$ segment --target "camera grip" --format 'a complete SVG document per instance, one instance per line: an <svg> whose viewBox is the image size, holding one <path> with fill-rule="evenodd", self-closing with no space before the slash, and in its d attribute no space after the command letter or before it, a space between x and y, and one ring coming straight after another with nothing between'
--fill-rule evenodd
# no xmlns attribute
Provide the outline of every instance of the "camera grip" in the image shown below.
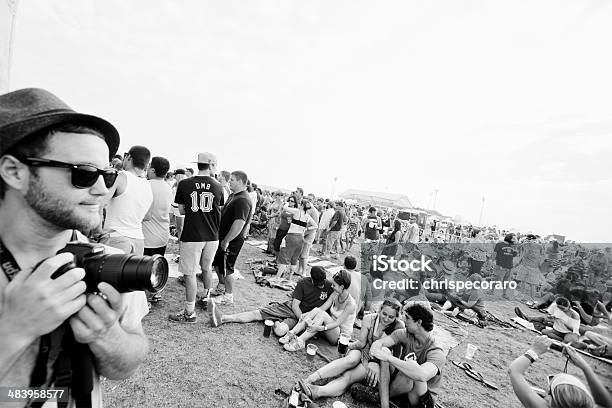
<svg viewBox="0 0 612 408"><path fill-rule="evenodd" d="M76 268L77 266L74 261L72 261L67 263L59 268L51 275L51 279L55 279L59 277L69 270Z"/></svg>

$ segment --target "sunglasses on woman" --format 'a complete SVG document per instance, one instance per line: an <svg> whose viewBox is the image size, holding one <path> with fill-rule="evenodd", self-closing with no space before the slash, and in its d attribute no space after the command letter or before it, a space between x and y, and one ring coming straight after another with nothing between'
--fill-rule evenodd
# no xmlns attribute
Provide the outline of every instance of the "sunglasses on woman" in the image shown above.
<svg viewBox="0 0 612 408"><path fill-rule="evenodd" d="M34 158L24 158L19 160L31 167L45 167L66 168L71 170L71 181L74 187L79 188L88 188L93 186L97 181L100 175L102 176L106 187L109 188L113 186L118 175L117 169L100 169L94 166L83 164L76 164L63 162L54 160Z"/></svg>

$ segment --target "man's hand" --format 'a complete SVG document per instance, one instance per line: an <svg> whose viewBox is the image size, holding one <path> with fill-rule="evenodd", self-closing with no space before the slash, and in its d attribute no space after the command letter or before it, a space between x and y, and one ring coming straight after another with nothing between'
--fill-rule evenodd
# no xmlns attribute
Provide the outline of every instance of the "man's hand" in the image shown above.
<svg viewBox="0 0 612 408"><path fill-rule="evenodd" d="M86 285L82 280L86 274L83 268L73 268L55 279L51 279L51 275L61 267L74 260L74 256L69 253L63 253L46 259L33 271L21 270L5 288L0 313L3 325L10 327L12 332L32 340L51 332L83 307L86 301L85 295Z"/></svg>
<svg viewBox="0 0 612 408"><path fill-rule="evenodd" d="M388 361L388 360L392 355L392 354L389 348L385 347L381 347L377 349L371 349L370 352L371 355L381 361Z"/></svg>
<svg viewBox="0 0 612 408"><path fill-rule="evenodd" d="M221 240L223 241L220 241L219 246L224 253L226 251L228 246L228 242L225 241L225 240Z"/></svg>
<svg viewBox="0 0 612 408"><path fill-rule="evenodd" d="M369 362L367 366L366 382L367 382L370 387L375 387L377 384L379 380L380 376L380 366L378 363L374 362Z"/></svg>
<svg viewBox="0 0 612 408"><path fill-rule="evenodd" d="M108 283L103 282L98 285L98 290L106 297L107 301L101 295L91 294L87 294L87 304L74 316L69 321L74 333L75 340L80 343L87 344L103 339L114 326L119 326L118 320L124 311L124 307L120 293Z"/></svg>
<svg viewBox="0 0 612 408"><path fill-rule="evenodd" d="M589 367L588 363L576 352L574 348L568 345L565 345L563 352L563 354L567 355L570 360L579 368L583 371Z"/></svg>

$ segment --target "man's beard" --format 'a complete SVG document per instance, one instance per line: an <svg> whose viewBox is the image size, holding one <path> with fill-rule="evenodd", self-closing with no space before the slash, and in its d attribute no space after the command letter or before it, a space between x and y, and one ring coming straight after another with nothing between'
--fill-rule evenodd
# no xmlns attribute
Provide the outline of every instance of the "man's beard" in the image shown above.
<svg viewBox="0 0 612 408"><path fill-rule="evenodd" d="M69 207L67 203L47 189L37 175L33 174L29 181L27 193L24 198L30 207L44 220L61 230L76 229L86 235L96 228L100 222L99 216L86 218L75 215L73 207Z"/></svg>

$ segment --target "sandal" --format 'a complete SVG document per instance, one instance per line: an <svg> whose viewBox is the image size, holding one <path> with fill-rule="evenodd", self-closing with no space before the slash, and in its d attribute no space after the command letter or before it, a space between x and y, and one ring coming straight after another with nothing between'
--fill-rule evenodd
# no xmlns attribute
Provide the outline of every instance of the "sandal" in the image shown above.
<svg viewBox="0 0 612 408"><path fill-rule="evenodd" d="M470 369L471 370L472 368L470 364L466 362L461 362L453 360L451 360L452 364L459 368L463 369L464 370Z"/></svg>
<svg viewBox="0 0 612 408"><path fill-rule="evenodd" d="M496 385L485 380L482 374L470 368L465 370L466 374L471 378L494 390L498 390L499 389Z"/></svg>
<svg viewBox="0 0 612 408"><path fill-rule="evenodd" d="M309 384L304 381L306 380L299 380L296 385L296 389L297 391L301 391L305 396L312 400L313 398L312 390L309 385Z"/></svg>

